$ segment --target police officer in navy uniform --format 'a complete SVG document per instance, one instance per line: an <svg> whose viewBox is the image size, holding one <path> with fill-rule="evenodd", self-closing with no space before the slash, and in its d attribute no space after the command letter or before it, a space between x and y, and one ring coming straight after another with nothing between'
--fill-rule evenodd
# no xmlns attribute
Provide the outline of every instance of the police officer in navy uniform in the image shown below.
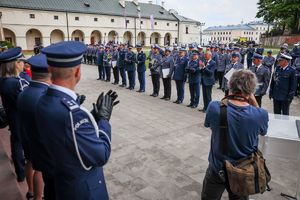
<svg viewBox="0 0 300 200"><path fill-rule="evenodd" d="M225 70L223 79L222 84L222 89L225 93L225 96L228 96L229 92L228 83L229 80L226 79L225 76L231 69L239 70L240 69L244 69L244 65L239 62L239 60L240 58L238 53L234 52L231 55L231 63L227 65Z"/></svg>
<svg viewBox="0 0 300 200"><path fill-rule="evenodd" d="M263 56L259 54L255 53L253 57L253 66L249 68L256 76L257 80L257 86L255 94L254 94L259 107L261 107L262 103L262 98L266 93L269 86L271 75L271 73L268 67L263 64L262 63Z"/></svg>
<svg viewBox="0 0 300 200"><path fill-rule="evenodd" d="M107 46L106 44L105 49L103 57L103 61L105 70L106 80L104 81L109 82L110 82L111 76L111 63L112 55L110 50L110 46L108 44Z"/></svg>
<svg viewBox="0 0 300 200"><path fill-rule="evenodd" d="M177 100L172 103L181 104L183 104L182 103L184 99L184 94L185 84L187 76L185 71L189 61L188 57L186 55L186 49L184 48L180 48L179 51L179 56L176 60L174 67L174 71L173 78L175 80L177 93Z"/></svg>
<svg viewBox="0 0 300 200"><path fill-rule="evenodd" d="M126 50L124 44L120 44L119 56L118 59L119 59L118 62L120 73L120 75L122 79L122 85L121 83L120 87L126 87L127 83L126 72L125 57L127 52L127 48Z"/></svg>
<svg viewBox="0 0 300 200"><path fill-rule="evenodd" d="M81 72L81 64L82 54L86 51L86 47L82 43L74 41L57 43L44 48L42 52L46 55L52 82L45 95L41 96L36 108L36 119L39 119L38 131L41 135L43 143L50 153L51 159L53 165L56 199L89 200L96 199L107 200L109 199L103 172L103 167L107 162L110 156L111 148L111 127L109 122L113 107L116 103L117 93L110 91L104 95L103 93L99 95L97 102L93 104L93 109L91 113L86 109L79 105L74 89L80 80Z"/></svg>
<svg viewBox="0 0 300 200"><path fill-rule="evenodd" d="M226 66L230 63L228 63L229 58L228 60L228 56L225 52L225 49L223 48L222 47L219 55L219 59L217 69L217 74L219 82L219 86L218 89L221 89L222 87L222 83L223 79Z"/></svg>
<svg viewBox="0 0 300 200"><path fill-rule="evenodd" d="M97 55L98 49L96 45L93 45L92 52L92 64L96 64L97 59Z"/></svg>
<svg viewBox="0 0 300 200"><path fill-rule="evenodd" d="M174 44L173 47L172 53L171 54L174 60L174 63L176 61L179 56L179 53L177 44Z"/></svg>
<svg viewBox="0 0 300 200"><path fill-rule="evenodd" d="M199 61L200 59L203 63L205 60L205 55L204 57L205 53L203 51L203 47L200 45L198 45L197 48L199 52Z"/></svg>
<svg viewBox="0 0 300 200"><path fill-rule="evenodd" d="M164 89L164 93L163 97L160 98L167 101L169 101L171 97L171 79L174 69L174 59L171 55L171 49L168 47L166 47L165 51L165 55L162 60L161 67L161 75L163 83Z"/></svg>
<svg viewBox="0 0 300 200"><path fill-rule="evenodd" d="M187 67L186 68L186 72L188 75L189 83L190 97L191 95L190 104L186 107L196 108L198 107L200 95L200 84L201 78L199 62L198 58L199 52L195 50L194 50L192 54L191 59L189 62Z"/></svg>
<svg viewBox="0 0 300 200"><path fill-rule="evenodd" d="M152 64L152 65L150 69L152 81L153 87L153 92L150 96L156 97L159 95L160 87L160 73L161 69L162 56L159 52L160 50L160 46L156 44L155 44L153 48L152 59L151 58Z"/></svg>
<svg viewBox="0 0 300 200"><path fill-rule="evenodd" d="M300 94L300 52L297 52L295 55L296 58L293 64L293 68L294 67L296 71L297 87L295 96L298 96L299 98Z"/></svg>
<svg viewBox="0 0 300 200"><path fill-rule="evenodd" d="M193 45L192 43L188 45L188 50L187 55L190 61L192 59L192 55L194 50L195 50L195 48L194 43Z"/></svg>
<svg viewBox="0 0 300 200"><path fill-rule="evenodd" d="M140 45L136 45L137 51L138 52L137 57L137 68L138 78L140 85L140 87L138 91L136 91L141 93L145 92L146 79L145 75L146 69L145 61L146 63L146 55L142 50L142 46Z"/></svg>
<svg viewBox="0 0 300 200"><path fill-rule="evenodd" d="M130 44L128 47L128 51L126 55L125 60L126 69L128 77L129 83L129 87L126 88L133 91L135 87L135 82L136 64L136 55L132 50L133 47Z"/></svg>
<svg viewBox="0 0 300 200"><path fill-rule="evenodd" d="M212 99L211 94L212 96L212 88L215 83L215 75L214 75L216 67L216 63L213 59L212 61L212 54L209 50L205 55L205 62L200 61L200 67L201 79L203 95L203 99L204 105L203 109L198 110L204 112L205 112L208 106Z"/></svg>
<svg viewBox="0 0 300 200"><path fill-rule="evenodd" d="M247 59L247 68L249 69L252 65L252 59L255 52L255 47L254 49L253 44L249 44L249 46L247 50L246 49Z"/></svg>
<svg viewBox="0 0 300 200"><path fill-rule="evenodd" d="M111 84L118 85L119 83L119 67L116 65L111 67L113 67L114 82ZM114 44L116 45L113 45L112 58L112 62L116 62L117 64L119 54L118 49L118 45Z"/></svg>
<svg viewBox="0 0 300 200"><path fill-rule="evenodd" d="M17 104L18 96L28 85L27 81L19 77L19 74L22 70L22 68L17 61L17 59L23 56L21 47L15 47L5 51L0 54L0 62L2 70L2 76L0 82L0 93L2 101L3 106L7 115L9 127L11 133L10 137L11 149L11 153L17 179L18 182L23 182L25 178L25 173L24 169L25 163L23 152L21 133L20 120L18 115Z"/></svg>
<svg viewBox="0 0 300 200"><path fill-rule="evenodd" d="M259 46L256 50L256 53L262 55L263 55L264 51L264 47L263 49L262 44L259 44Z"/></svg>
<svg viewBox="0 0 300 200"><path fill-rule="evenodd" d="M100 47L97 53L97 60L98 70L99 78L96 80L105 80L105 71L103 58L104 56L104 48L101 44Z"/></svg>
<svg viewBox="0 0 300 200"><path fill-rule="evenodd" d="M274 65L276 60L275 59L272 55L272 50L268 50L267 52L267 56L264 56L263 61L263 65L269 68L269 69L271 73L273 69L273 65Z"/></svg>
<svg viewBox="0 0 300 200"><path fill-rule="evenodd" d="M278 62L279 66L276 68L274 73L273 73L270 87L270 91L269 95L270 99L273 99L274 107L274 113L276 114L289 115L289 108L292 101L294 97L296 90L296 70L292 67L289 64L292 58L290 55L286 54L281 54L281 55L278 60Z"/></svg>
<svg viewBox="0 0 300 200"><path fill-rule="evenodd" d="M52 169L49 154L40 140L40 135L37 129L37 125L38 121L35 117L35 111L37 103L40 97L45 94L47 90L49 85L51 84L50 75L48 72L48 65L46 60L46 56L42 54L39 54L30 58L26 62L30 65L32 73L32 80L27 88L19 95L17 107L19 112L19 115L21 119L22 135L24 151L24 154L27 161L26 165L31 169L35 171L30 170L31 184L33 180L33 190L29 191L26 195L27 199L33 198L33 197L37 200L42 200L43 190L44 185L45 182L44 197L45 200L51 199L51 200L55 199L55 194L53 178L53 174L49 173ZM43 182L43 176L44 178L44 183Z"/></svg>
<svg viewBox="0 0 300 200"><path fill-rule="evenodd" d="M274 63L275 70L278 65L278 61L281 56L281 54L289 54L288 45L289 44L285 43L280 46L280 50L277 55L276 58L275 65Z"/></svg>

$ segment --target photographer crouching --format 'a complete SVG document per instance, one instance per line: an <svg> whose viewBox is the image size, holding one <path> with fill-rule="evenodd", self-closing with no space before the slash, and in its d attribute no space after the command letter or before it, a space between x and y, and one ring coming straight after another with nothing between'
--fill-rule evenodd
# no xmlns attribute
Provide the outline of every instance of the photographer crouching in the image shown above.
<svg viewBox="0 0 300 200"><path fill-rule="evenodd" d="M268 125L268 114L266 110L259 108L254 95L256 88L257 80L255 74L248 70L239 70L234 72L229 82L229 95L220 102L218 101L211 102L208 107L204 125L212 130L211 143L211 147L209 155L209 165L203 183L203 187L201 196L202 200L220 200L225 189L229 194L229 200L240 200L249 199L248 195L256 193L262 193L266 189L266 185L270 180L269 172L265 166L261 167L264 163L262 155L258 149L259 135L263 136L267 133ZM258 161L248 163L255 163L256 167L251 167L257 175L260 169L264 177L256 177L259 181L264 180L264 183L254 181L254 191L251 191L252 185L239 180L235 181L230 177L231 169L236 167L240 160L246 161L252 155L251 159L256 157ZM248 188L239 189L244 186ZM238 174L242 176L246 174ZM266 173L264 168L266 168Z"/></svg>

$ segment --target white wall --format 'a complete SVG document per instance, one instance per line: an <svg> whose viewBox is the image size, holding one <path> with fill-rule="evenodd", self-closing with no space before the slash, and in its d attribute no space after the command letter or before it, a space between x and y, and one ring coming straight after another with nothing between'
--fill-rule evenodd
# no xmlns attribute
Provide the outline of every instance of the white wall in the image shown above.
<svg viewBox="0 0 300 200"><path fill-rule="evenodd" d="M124 40L123 36L126 31L132 32L132 44L135 45L136 37L140 32L145 32L145 45L150 46L150 37L153 32L158 32L160 36L161 45L164 45L164 38L167 33L171 35L171 44L175 43L175 40L178 36L178 28L176 25L179 21L163 20L154 19L157 25L154 25L154 30L151 30L150 19L142 18L143 23L140 28L140 23L139 18L126 17L129 22L126 30L124 17L117 16L97 15L78 13L68 13L69 33L69 38L71 41L72 33L73 31L78 30L82 31L84 36L83 41L86 43L90 43L92 32L96 30L100 32L102 41L108 41L108 33L112 31L117 31L117 40L122 43ZM46 46L51 43L51 32L57 29L61 31L64 36L64 40L68 40L67 19L66 13L62 12L43 11L22 9L6 8L1 7L3 27L11 30L16 35L16 44L26 50L31 48L32 44L27 44L26 34L29 29L37 29L41 34L43 45ZM195 25L191 24L183 24L178 25L181 27L180 34L181 32L180 42L187 43L199 41L199 28L195 28ZM185 26L189 26L189 34L185 34ZM52 34L56 38L52 38L52 42L58 40L57 35ZM29 14L34 14L35 18L31 19ZM58 20L54 20L54 16L58 16ZM75 20L75 17L79 17L79 21ZM98 20L94 22L94 18L98 18ZM115 19L112 24L111 19Z"/></svg>

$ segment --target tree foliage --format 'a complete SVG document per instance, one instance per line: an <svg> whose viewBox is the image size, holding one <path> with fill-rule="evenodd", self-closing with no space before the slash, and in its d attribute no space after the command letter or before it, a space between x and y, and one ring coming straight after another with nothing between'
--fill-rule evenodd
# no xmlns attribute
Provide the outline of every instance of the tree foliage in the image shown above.
<svg viewBox="0 0 300 200"><path fill-rule="evenodd" d="M287 29L291 31L293 33L299 33L300 31L300 22L299 24L300 18L300 0L259 0L258 5L258 12L256 16L256 17L261 18L267 23L271 23L275 25L275 27L280 27L283 32Z"/></svg>

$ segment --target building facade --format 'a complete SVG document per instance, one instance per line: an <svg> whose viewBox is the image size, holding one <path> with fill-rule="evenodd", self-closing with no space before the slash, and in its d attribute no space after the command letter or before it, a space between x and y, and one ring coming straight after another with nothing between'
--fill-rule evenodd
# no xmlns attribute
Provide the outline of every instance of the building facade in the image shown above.
<svg viewBox="0 0 300 200"><path fill-rule="evenodd" d="M209 35L210 37L210 41L216 43L221 43L226 44L234 42L236 42L240 39L243 39L249 41L254 41L259 44L260 42L260 38L263 33L267 32L268 28L268 24L261 22L249 22L251 23L235 25L220 26L208 27L208 28L204 30L204 34Z"/></svg>
<svg viewBox="0 0 300 200"><path fill-rule="evenodd" d="M114 0L87 0L88 4L77 0L35 0L29 1L7 0L1 0L0 5L2 16L2 26L5 40L9 40L16 46L20 46L25 50L32 50L36 44L43 44L44 46L61 41L75 40L83 42L86 44L103 44L109 41L113 41L117 43L128 43L134 45L138 43L147 46L156 43L162 45L169 45L199 41L199 22L181 16L172 10L168 11L162 6L150 3L140 3L136 0L132 1Z"/></svg>

